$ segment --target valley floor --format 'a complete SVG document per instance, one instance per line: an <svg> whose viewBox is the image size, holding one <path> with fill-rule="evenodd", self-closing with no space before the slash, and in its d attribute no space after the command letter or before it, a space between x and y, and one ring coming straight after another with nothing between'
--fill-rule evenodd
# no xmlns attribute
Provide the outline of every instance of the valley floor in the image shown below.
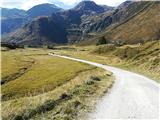
<svg viewBox="0 0 160 120"><path fill-rule="evenodd" d="M4 120L13 119L40 119L45 117L45 119L72 119L83 116L82 114L86 113L92 109L97 99L101 97L105 93L106 93L113 83L113 79L111 73L99 68L89 65L61 58L49 56L48 53L54 50L40 49L15 49L17 50L2 51L2 83L1 81L2 89L2 117Z"/></svg>
<svg viewBox="0 0 160 120"><path fill-rule="evenodd" d="M2 79L1 83L2 87L2 118L7 120L10 119L35 119L39 120L40 118L51 119L80 119L85 116L84 112L85 113L91 112L97 101L100 98L110 89L114 82L114 78L111 72L96 67L91 65L61 58L49 56L48 53L69 56L99 63L118 67L139 73L149 77L153 79L157 82L160 82L160 54L160 41L154 41L141 45L136 45L130 46L128 45L119 47L110 45L90 46L57 46L53 49L36 49L32 48L9 50L2 49L1 56L2 54Z"/></svg>

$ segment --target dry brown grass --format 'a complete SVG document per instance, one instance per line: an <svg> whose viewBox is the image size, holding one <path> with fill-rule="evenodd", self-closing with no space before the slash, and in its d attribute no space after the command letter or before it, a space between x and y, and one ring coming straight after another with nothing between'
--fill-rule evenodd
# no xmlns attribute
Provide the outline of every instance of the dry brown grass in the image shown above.
<svg viewBox="0 0 160 120"><path fill-rule="evenodd" d="M127 42L128 43L137 43L143 41L148 41L152 40L157 39L160 37L160 20L159 22L160 17L158 13L159 10L160 12L160 4L158 2L156 3L153 2L153 4L142 12L128 21L122 24L114 29L112 29L112 28L105 32L107 33L103 34L110 40L123 40Z"/></svg>
<svg viewBox="0 0 160 120"><path fill-rule="evenodd" d="M2 100L6 100L31 95L35 95L40 94L43 92L47 92L56 88L56 87L61 85L65 83L78 74L79 72L90 69L93 69L94 67L81 63L60 58L49 56L47 55L49 54L43 54L39 51L36 53L33 51L26 50L22 51L15 50L13 53L13 51L9 51L2 53L2 57L5 61L6 58L7 60L2 63L2 72L5 76L5 74L10 75L14 78L13 73L15 72L19 72L18 70L21 68L27 67L23 63L29 62L27 61L32 60L35 62L25 72L25 73L17 78L13 79L7 83L2 85ZM27 54L24 53L27 52Z"/></svg>
<svg viewBox="0 0 160 120"><path fill-rule="evenodd" d="M47 101L50 101L50 104L53 103L60 98L61 95L65 93L68 94L71 92L68 92L74 90L76 86L81 86L83 87L86 80L90 79L91 76L98 76L102 77L100 76L110 75L110 73L108 73L105 71L101 69L97 68L98 69L90 70L86 71L81 73L77 76L65 84L56 88L55 90L43 94L36 96L32 97L25 97L13 100L6 101L2 102L2 118L9 119L15 119L15 117L20 116L32 117L38 113L32 111L38 111L39 109L41 110L41 108L38 108L45 105ZM112 83L112 79L106 77L102 79L105 79L104 83L101 87L106 90ZM58 105L55 107L65 107L63 106L63 102L65 103L65 101L63 101L62 104L60 103L62 105ZM94 90L99 90L97 91L102 92L101 89L97 88L94 88ZM79 95L76 95L72 96L76 98ZM53 112L55 112L55 109L53 105ZM32 113L33 114L34 112L34 115L30 116L28 116ZM39 118L40 119L42 116L39 117ZM91 102L90 99L89 102ZM42 111L40 111L41 114ZM52 115L51 113L50 116ZM83 90L82 92L84 92Z"/></svg>

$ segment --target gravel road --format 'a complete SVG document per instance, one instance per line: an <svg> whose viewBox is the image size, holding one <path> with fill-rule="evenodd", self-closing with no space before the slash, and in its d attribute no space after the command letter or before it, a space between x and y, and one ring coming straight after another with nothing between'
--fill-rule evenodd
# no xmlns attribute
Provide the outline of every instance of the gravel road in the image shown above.
<svg viewBox="0 0 160 120"><path fill-rule="evenodd" d="M89 114L89 119L91 120L96 119L158 119L159 117L159 84L152 80L148 78L138 74L124 70L117 68L104 65L97 63L79 59L69 57L65 56L56 55L49 53L49 55L60 57L77 61L93 65L110 71L114 74L115 78L115 83L110 91L101 99L97 103L95 111Z"/></svg>

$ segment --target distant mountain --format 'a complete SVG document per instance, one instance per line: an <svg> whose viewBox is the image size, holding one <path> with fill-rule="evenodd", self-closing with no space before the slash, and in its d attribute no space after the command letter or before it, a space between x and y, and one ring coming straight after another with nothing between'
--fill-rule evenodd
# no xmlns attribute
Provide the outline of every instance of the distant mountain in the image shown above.
<svg viewBox="0 0 160 120"><path fill-rule="evenodd" d="M14 31L15 30L21 27L30 21L30 19L28 18L24 18L18 17L20 18L12 18L2 19L1 22L1 34L4 35L2 34L7 34Z"/></svg>
<svg viewBox="0 0 160 120"><path fill-rule="evenodd" d="M89 15L97 14L105 12L104 8L98 5L91 1L82 1L84 2L80 2L77 6L72 9L64 11L60 11L52 14L52 17L42 17L38 19L37 19L30 23L26 25L20 29L9 35L9 37L4 40L14 42L18 44L33 44L33 43L38 45L43 44L45 44L49 42L56 43L61 43L74 42L75 37L77 40L81 39L82 33L81 27L80 27L84 20L84 18L91 16ZM31 9L32 10L37 11L39 11L32 8Z"/></svg>
<svg viewBox="0 0 160 120"><path fill-rule="evenodd" d="M28 15L25 10L17 9L15 8L11 9L5 8L1 8L1 15L2 19L9 18L23 18L28 17Z"/></svg>
<svg viewBox="0 0 160 120"><path fill-rule="evenodd" d="M30 17L33 18L40 16L48 16L52 14L53 13L58 12L64 9L60 8L53 4L45 3L47 4L43 4L37 5L28 10L27 12Z"/></svg>
<svg viewBox="0 0 160 120"><path fill-rule="evenodd" d="M3 34L11 32L15 30L25 24L29 21L30 21L30 19L27 13L26 12L26 11L18 9L13 9L1 8L1 34Z"/></svg>
<svg viewBox="0 0 160 120"><path fill-rule="evenodd" d="M47 4L41 4L33 7L27 11L22 10L13 8L15 9L2 8L1 11L2 11L1 20L2 25L1 26L1 34L6 34L11 32L21 27L27 23L31 22L33 19L34 18L42 16L49 16L53 14L51 13L54 13L62 10L62 9L52 4L51 4L45 3Z"/></svg>
<svg viewBox="0 0 160 120"><path fill-rule="evenodd" d="M160 2L150 1L128 2L128 1L115 8L108 7L108 11L105 11L104 6L98 5L91 1L83 1L73 8L69 10L61 11L53 13L51 17L42 17L38 18L11 34L7 37L1 39L6 42L13 42L17 44L39 45L48 44L75 43L88 40L95 41L100 37L104 36L107 40L112 41L123 41L127 43L137 43L140 41L145 41L155 39L160 39L160 35L159 33L160 29L159 16L158 12L160 9Z"/></svg>
<svg viewBox="0 0 160 120"><path fill-rule="evenodd" d="M95 2L91 1L83 1L81 2L73 8L73 9L77 11L81 11L85 13L101 13L105 12L105 9L101 6L97 5Z"/></svg>

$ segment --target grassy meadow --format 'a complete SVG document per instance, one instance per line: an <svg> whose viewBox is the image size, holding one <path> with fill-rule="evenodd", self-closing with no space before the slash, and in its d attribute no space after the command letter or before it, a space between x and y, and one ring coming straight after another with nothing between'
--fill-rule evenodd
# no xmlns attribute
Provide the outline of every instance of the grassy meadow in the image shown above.
<svg viewBox="0 0 160 120"><path fill-rule="evenodd" d="M111 73L96 67L74 61L69 60L48 55L49 52L53 52L58 50L38 49L29 48L25 49L20 49L1 51L2 63L2 79L1 83L2 97L2 118L7 120L10 119L40 119L45 114L46 119L52 119L49 117L54 117L54 119L64 119L68 116L68 119L77 117L81 112L84 113L83 111L88 111L94 104L89 105L89 103L92 103L91 97L97 99L103 95L113 84L113 78L111 77ZM57 113L56 115L51 116L50 112ZM77 108L77 114L72 110ZM66 111L60 112L62 108ZM93 103L97 100L93 99ZM75 108L73 107L78 106Z"/></svg>

